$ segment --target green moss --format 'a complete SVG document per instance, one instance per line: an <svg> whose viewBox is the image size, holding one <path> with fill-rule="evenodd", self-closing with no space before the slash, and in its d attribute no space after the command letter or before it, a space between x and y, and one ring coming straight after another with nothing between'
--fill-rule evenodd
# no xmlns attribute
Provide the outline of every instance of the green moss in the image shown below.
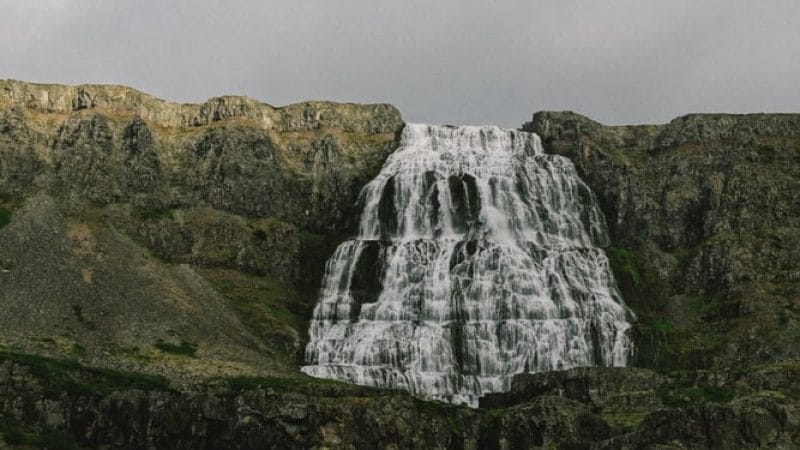
<svg viewBox="0 0 800 450"><path fill-rule="evenodd" d="M154 347L163 352L172 354L192 357L196 357L197 347L195 344L183 341L178 345L173 344L160 340L153 344Z"/></svg>
<svg viewBox="0 0 800 450"><path fill-rule="evenodd" d="M260 337L268 346L274 357L292 367L295 363L298 338L306 333L307 321L307 305L313 302L313 298L300 294L291 286L270 277L245 274L234 270L216 269L201 269L200 273L209 281L216 290L228 300L242 323L256 336Z"/></svg>
<svg viewBox="0 0 800 450"><path fill-rule="evenodd" d="M616 274L622 274L627 278L634 288L640 288L642 281L642 279L637 268L637 262L635 253L632 250L618 247L609 247L606 251L612 266L612 268Z"/></svg>
<svg viewBox="0 0 800 450"><path fill-rule="evenodd" d="M33 447L51 450L78 450L82 448L71 434L46 428L38 432L25 429L17 423L4 419L0 424L0 435L7 444Z"/></svg>
<svg viewBox="0 0 800 450"><path fill-rule="evenodd" d="M648 242L636 244L629 248L613 247L608 249L609 259L625 302L635 311L637 317L633 330L636 348L637 365L659 370L696 369L710 368L725 359L729 344L741 338L740 332L735 328L723 326L739 320L741 314L738 299L731 299L727 293L719 290L708 289L701 295L696 291L687 292L683 275L692 269L691 264L707 246L738 241L732 237L717 236L692 247L682 247L666 251L648 246ZM668 278L664 276L668 269L673 277ZM653 255L645 258L644 254Z"/></svg>
<svg viewBox="0 0 800 450"><path fill-rule="evenodd" d="M688 298L682 313L675 313L667 311L640 310L634 327L637 349L638 365L655 369L668 371L684 369L708 369L714 364L714 357L722 351L729 341L729 337L710 327L701 320L701 307L696 299ZM673 303L678 301L672 298Z"/></svg>
<svg viewBox="0 0 800 450"><path fill-rule="evenodd" d="M0 207L0 228L2 228L9 224L11 220L12 215L12 211L8 208Z"/></svg>
<svg viewBox="0 0 800 450"><path fill-rule="evenodd" d="M763 371L773 371L777 370L781 371L788 370L796 371L800 372L800 360L782 360L780 361L776 361L771 363L753 366L750 370Z"/></svg>
<svg viewBox="0 0 800 450"><path fill-rule="evenodd" d="M353 388L353 385L349 385L335 380L321 379L300 376L294 377L262 377L241 376L237 377L230 377L219 379L231 390L237 392L247 391L260 388L263 389L272 389L278 391L288 391L305 386L333 386L338 387Z"/></svg>
<svg viewBox="0 0 800 450"><path fill-rule="evenodd" d="M351 146L361 146L371 148L381 147L387 144L393 140L393 135L390 133L381 134L371 133L361 133L357 132L343 131L341 134L347 144Z"/></svg>
<svg viewBox="0 0 800 450"><path fill-rule="evenodd" d="M0 194L0 230L6 226L11 222L14 211L21 206L23 199L3 194Z"/></svg>
<svg viewBox="0 0 800 450"><path fill-rule="evenodd" d="M699 387L695 386L689 387L681 387L673 389L662 388L657 391L665 405L677 407L700 403L726 403L732 400L735 396L735 392L729 389L720 387L703 386Z"/></svg>
<svg viewBox="0 0 800 450"><path fill-rule="evenodd" d="M225 265L230 264L236 260L239 251L236 247L223 242L212 241L203 246L200 254L205 265Z"/></svg>
<svg viewBox="0 0 800 450"><path fill-rule="evenodd" d="M77 359L84 357L86 354L86 349L82 345L75 343L73 343L70 349L69 354L70 358Z"/></svg>
<svg viewBox="0 0 800 450"><path fill-rule="evenodd" d="M10 360L27 367L33 375L40 379L45 386L45 391L51 395L59 395L64 392L77 395L98 396L106 395L115 391L131 389L154 390L169 390L169 382L163 377L129 372L124 372L111 369L88 367L84 366L73 360L52 359L34 355L6 352L0 352L0 361Z"/></svg>
<svg viewBox="0 0 800 450"><path fill-rule="evenodd" d="M668 333L674 330L675 326L669 321L665 319L661 318L657 318L652 325L654 330L661 333Z"/></svg>
<svg viewBox="0 0 800 450"><path fill-rule="evenodd" d="M140 208L138 211L139 216L144 220L152 220L173 219L173 211L168 208Z"/></svg>
<svg viewBox="0 0 800 450"><path fill-rule="evenodd" d="M778 400L785 400L789 398L784 392L771 390L762 390L753 393L752 395L756 397L767 398Z"/></svg>
<svg viewBox="0 0 800 450"><path fill-rule="evenodd" d="M631 432L636 430L644 419L652 411L640 411L632 410L630 411L624 411L604 412L601 416L608 424L625 432Z"/></svg>

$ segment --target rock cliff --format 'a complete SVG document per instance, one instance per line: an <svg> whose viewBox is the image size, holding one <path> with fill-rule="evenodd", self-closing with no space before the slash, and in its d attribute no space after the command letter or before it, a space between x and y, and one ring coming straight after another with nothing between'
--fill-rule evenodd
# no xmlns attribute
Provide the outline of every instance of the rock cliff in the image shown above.
<svg viewBox="0 0 800 450"><path fill-rule="evenodd" d="M310 102L277 108L243 97L219 97L200 105L172 104L124 87L40 85L14 81L0 81L0 209L3 219L0 240L0 346L59 357L74 357L93 364L158 373L189 380L214 374L295 372L327 249L352 228L360 187L375 175L392 149L403 123L398 111L390 105L363 105Z"/></svg>
<svg viewBox="0 0 800 450"><path fill-rule="evenodd" d="M403 125L399 112L391 105L362 105L309 102L277 108L243 97L218 97L200 105L172 104L124 87L39 85L12 81L0 81L0 98L3 162L0 166L0 194L18 194L39 190L101 203L127 203L154 210L202 206L258 217L272 217L301 227L328 233L342 232L349 225L359 188L377 171L394 144L396 134Z"/></svg>
<svg viewBox="0 0 800 450"><path fill-rule="evenodd" d="M639 365L666 369L687 369L740 366L800 357L800 197L800 115L786 114L725 115L686 115L661 126L605 126L571 112L538 112L524 128L539 133L549 151L570 157L599 198L615 242L609 250L628 303L639 315L638 333Z"/></svg>
<svg viewBox="0 0 800 450"><path fill-rule="evenodd" d="M297 370L325 260L354 227L359 192L396 146L403 119L393 106L309 102L277 108L243 97L218 97L201 104L174 104L121 86L64 86L0 80L0 448L439 448L446 449L611 448L800 448L800 266L800 115L690 115L661 126L607 127L572 112L539 112L524 128L541 134L546 150L569 157L598 197L612 235L607 251L628 305L636 312L636 369L586 368L516 377L509 393L486 396L477 410L415 399L405 394L306 378Z"/></svg>
<svg viewBox="0 0 800 450"><path fill-rule="evenodd" d="M776 391L749 389L757 384L751 379L743 385L749 387L735 393L729 388L742 381L736 373L705 373L696 379L661 376L646 370L587 368L555 373L519 376L509 394L495 394L480 410L422 401L400 392L377 390L321 380L306 382L282 378L238 378L220 379L178 391L167 388L165 379L83 367L75 363L0 353L0 433L8 444L53 448L261 449L266 448L301 449L311 448L506 449L572 448L591 449L688 448L795 448L800 438L800 404ZM783 381L798 379L798 367L786 368ZM755 378L774 384L776 371L757 374Z"/></svg>

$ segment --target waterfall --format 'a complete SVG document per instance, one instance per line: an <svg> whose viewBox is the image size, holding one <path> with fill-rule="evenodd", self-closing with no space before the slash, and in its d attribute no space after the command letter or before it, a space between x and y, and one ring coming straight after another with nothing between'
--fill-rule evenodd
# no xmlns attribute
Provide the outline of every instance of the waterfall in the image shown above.
<svg viewBox="0 0 800 450"><path fill-rule="evenodd" d="M564 369L579 366L624 366L633 348L627 332L633 316L621 299L602 246L609 245L604 220L590 189L580 180L571 161L563 157L544 154L538 135L495 127L458 127L409 124L404 128L399 148L388 158L379 175L361 191L362 213L357 237L341 244L327 263L321 293L310 324L304 372L315 377L336 379L364 385L405 389L417 395L475 406L480 395L509 389L513 374Z"/></svg>

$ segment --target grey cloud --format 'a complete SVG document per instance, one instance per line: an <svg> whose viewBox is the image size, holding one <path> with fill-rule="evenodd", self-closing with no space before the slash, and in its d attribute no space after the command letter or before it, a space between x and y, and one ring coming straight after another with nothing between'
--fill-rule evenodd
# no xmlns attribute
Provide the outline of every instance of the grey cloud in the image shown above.
<svg viewBox="0 0 800 450"><path fill-rule="evenodd" d="M69 83L94 82L124 84L176 101L202 101L213 95L243 94L277 105L313 98L360 102L391 102L400 108L407 120L437 123L493 123L516 127L538 109L574 109L606 123L663 122L686 112L726 111L731 112L797 111L800 104L800 4L795 0L750 1L738 0L569 0L559 1L425 0L282 0L256 1L0 0L0 78Z"/></svg>

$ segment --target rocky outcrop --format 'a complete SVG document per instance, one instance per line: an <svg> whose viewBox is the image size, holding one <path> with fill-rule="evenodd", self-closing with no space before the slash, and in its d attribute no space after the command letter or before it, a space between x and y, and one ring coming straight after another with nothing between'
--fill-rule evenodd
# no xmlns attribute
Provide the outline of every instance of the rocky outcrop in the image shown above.
<svg viewBox="0 0 800 450"><path fill-rule="evenodd" d="M0 436L10 443L31 443L45 446L51 440L92 448L150 449L219 448L255 449L268 448L322 448L495 449L584 448L588 449L645 448L792 448L800 444L798 404L779 393L750 395L730 399L666 405L685 393L706 392L698 388L664 387L667 379L642 370L617 374L599 368L521 377L514 389L517 394L536 394L522 398L505 397L514 403L478 410L415 399L406 394L315 380L238 378L225 379L179 391L169 389L160 378L86 368L73 363L0 353Z"/></svg>
<svg viewBox="0 0 800 450"><path fill-rule="evenodd" d="M799 408L796 402L778 401L768 398L751 397L724 405L714 404L706 404L661 411L647 416L635 433L606 441L595 448L602 449L620 449L657 448L661 446L676 448L738 449L761 448L797 448L800 434Z"/></svg>
<svg viewBox="0 0 800 450"><path fill-rule="evenodd" d="M657 410L662 404L655 393L659 388L668 384L668 377L646 369L593 367L581 367L564 371L537 373L521 373L514 377L511 388L508 392L489 394L481 398L479 406L487 408L506 407L530 401L540 396L560 396L598 407L607 406L611 403L618 402L621 394L635 392L640 402L644 398L647 404L639 405L632 404L630 399L626 399L627 406L631 409L644 407ZM646 393L651 395L640 395Z"/></svg>
<svg viewBox="0 0 800 450"><path fill-rule="evenodd" d="M407 395L331 383L285 386L285 380L274 379L250 380L251 386L244 391L237 388L241 382L224 383L177 392L152 387L157 380L88 371L75 366L28 366L8 360L0 365L0 419L7 424L0 434L8 436L11 427L19 440L35 441L39 436L56 431L79 446L130 449L164 449L231 448L243 449L370 448L466 449L501 448L510 445L514 448L582 446L610 436L611 428L580 403L556 397L544 397L496 415L486 415L471 409L420 401ZM104 384L113 375L122 389ZM50 368L49 379L41 379L42 367Z"/></svg>
<svg viewBox="0 0 800 450"><path fill-rule="evenodd" d="M609 222L617 240L628 242L638 239L652 240L665 249L694 245L715 235L727 232L748 232L781 226L794 228L800 224L800 203L792 196L779 195L786 189L793 188L798 173L796 140L800 139L800 115L686 115L662 126L621 126L607 127L574 113L541 112L523 128L539 133L551 152L570 157L605 203Z"/></svg>
<svg viewBox="0 0 800 450"><path fill-rule="evenodd" d="M605 126L571 112L539 112L524 128L540 134L548 151L570 157L599 198L615 242L610 251L627 302L639 315L639 363L651 367L715 367L799 357L800 348L800 271L795 259L800 252L800 197L792 193L800 191L800 115L782 114L726 115L688 115L661 126Z"/></svg>
<svg viewBox="0 0 800 450"><path fill-rule="evenodd" d="M0 305L0 346L55 356L78 358L96 365L163 373L186 380L231 373L266 374L295 372L327 249L353 227L359 190L378 170L395 145L396 135L403 125L399 112L390 105L361 105L311 101L278 109L245 97L221 96L199 105L169 103L125 87L92 85L74 86L48 85L0 80Z"/></svg>
<svg viewBox="0 0 800 450"><path fill-rule="evenodd" d="M179 104L165 101L124 86L108 85L86 85L74 86L51 84L39 84L13 80L0 80L0 106L3 110L17 108L38 113L57 114L68 114L74 111L92 109L116 115L139 117L146 122L163 128L198 127L230 119L245 119L256 126L288 132L297 131L310 131L329 128L338 128L346 132L371 134L394 133L402 124L398 111L393 106L385 104L367 105L314 101L295 104L279 108L242 96L225 96L212 98L202 104Z"/></svg>
<svg viewBox="0 0 800 450"><path fill-rule="evenodd" d="M244 97L218 97L198 106L168 103L124 87L38 85L13 81L2 81L0 135L0 194L22 194L42 188L60 196L74 196L100 203L130 203L153 209L206 206L255 217L270 217L323 233L343 233L351 224L359 188L375 174L395 144L395 135L403 125L398 111L390 105L363 105L308 102L277 109Z"/></svg>

